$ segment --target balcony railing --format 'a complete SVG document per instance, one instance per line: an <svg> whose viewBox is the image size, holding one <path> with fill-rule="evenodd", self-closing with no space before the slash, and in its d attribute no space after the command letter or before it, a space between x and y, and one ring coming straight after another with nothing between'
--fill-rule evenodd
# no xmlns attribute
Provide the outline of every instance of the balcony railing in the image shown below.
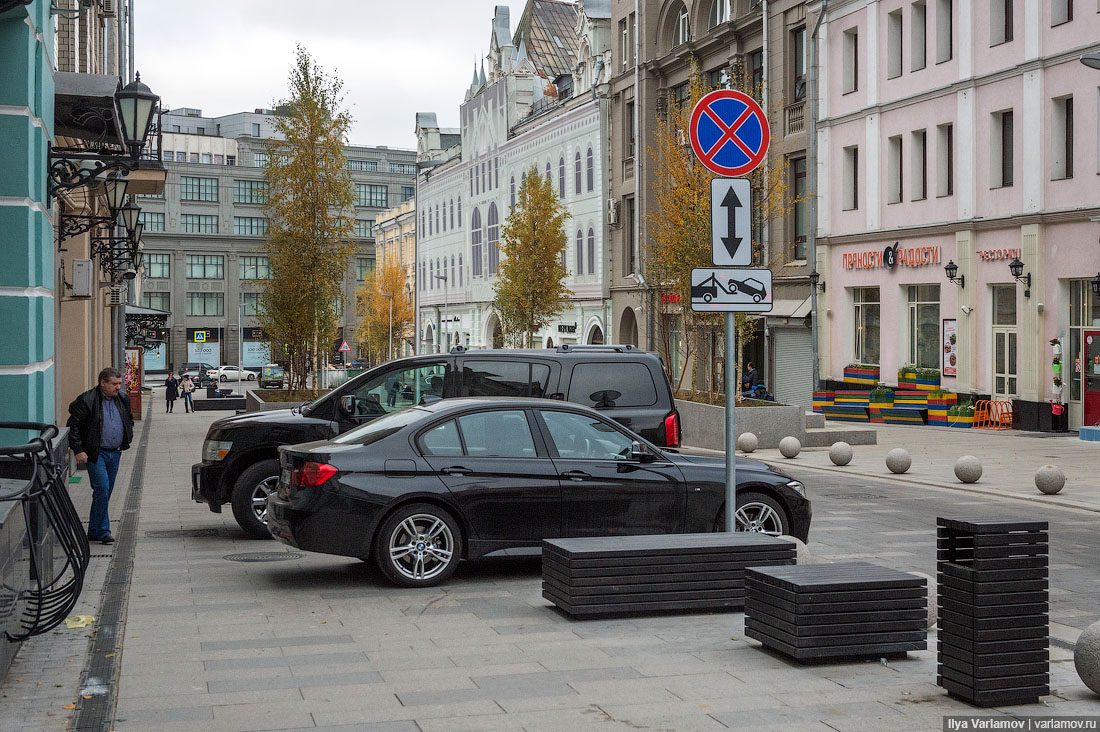
<svg viewBox="0 0 1100 732"><path fill-rule="evenodd" d="M786 135L801 133L805 131L805 102L802 101L786 106Z"/></svg>

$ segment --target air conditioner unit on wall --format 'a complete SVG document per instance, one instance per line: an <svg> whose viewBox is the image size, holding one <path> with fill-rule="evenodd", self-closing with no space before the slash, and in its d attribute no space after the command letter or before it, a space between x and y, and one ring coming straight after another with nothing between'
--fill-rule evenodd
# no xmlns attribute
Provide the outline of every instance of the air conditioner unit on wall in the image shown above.
<svg viewBox="0 0 1100 732"><path fill-rule="evenodd" d="M619 223L619 210L620 203L612 199L608 199L608 224L611 226L617 226Z"/></svg>
<svg viewBox="0 0 1100 732"><path fill-rule="evenodd" d="M93 292L93 282L94 274L93 263L91 259L75 259L72 264L73 277L72 288L72 297L87 298L92 296Z"/></svg>
<svg viewBox="0 0 1100 732"><path fill-rule="evenodd" d="M125 305L124 291L125 293L125 285L121 284L111 284L108 289L107 297L105 302L105 306L110 307L117 307Z"/></svg>
<svg viewBox="0 0 1100 732"><path fill-rule="evenodd" d="M104 17L115 17L116 13L116 0L101 0L101 15Z"/></svg>

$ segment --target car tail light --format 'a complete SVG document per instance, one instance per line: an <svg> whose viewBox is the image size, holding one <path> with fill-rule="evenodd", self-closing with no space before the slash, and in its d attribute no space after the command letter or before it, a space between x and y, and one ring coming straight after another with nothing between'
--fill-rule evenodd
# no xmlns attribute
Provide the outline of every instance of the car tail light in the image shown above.
<svg viewBox="0 0 1100 732"><path fill-rule="evenodd" d="M665 435L665 447L679 447L681 442L681 433L680 418L678 412L674 411L667 415L664 421Z"/></svg>
<svg viewBox="0 0 1100 732"><path fill-rule="evenodd" d="M313 462L307 462L303 466L292 471L291 478L291 484L296 486L311 487L320 486L338 472L337 468L328 464Z"/></svg>

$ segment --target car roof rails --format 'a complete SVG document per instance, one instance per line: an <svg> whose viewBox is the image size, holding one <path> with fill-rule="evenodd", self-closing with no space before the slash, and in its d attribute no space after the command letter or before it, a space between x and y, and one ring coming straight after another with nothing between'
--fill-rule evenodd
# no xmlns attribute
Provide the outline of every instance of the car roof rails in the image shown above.
<svg viewBox="0 0 1100 732"><path fill-rule="evenodd" d="M468 350L464 346L458 345L451 348L449 352L451 354L459 355L464 353Z"/></svg>
<svg viewBox="0 0 1100 732"><path fill-rule="evenodd" d="M604 345L590 344L582 344L576 345L562 344L556 347L556 352L561 353L567 353L575 351L583 351L590 352L594 351L601 352L616 352L620 353L638 351L637 347L630 344L608 344Z"/></svg>

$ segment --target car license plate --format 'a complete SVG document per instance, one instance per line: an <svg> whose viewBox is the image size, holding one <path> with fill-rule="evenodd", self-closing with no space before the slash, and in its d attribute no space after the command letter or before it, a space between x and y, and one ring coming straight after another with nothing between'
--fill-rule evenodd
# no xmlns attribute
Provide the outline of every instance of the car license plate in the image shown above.
<svg viewBox="0 0 1100 732"><path fill-rule="evenodd" d="M283 468L280 472L280 477L277 492L280 498L289 499L290 495L290 479L291 475L290 470Z"/></svg>

